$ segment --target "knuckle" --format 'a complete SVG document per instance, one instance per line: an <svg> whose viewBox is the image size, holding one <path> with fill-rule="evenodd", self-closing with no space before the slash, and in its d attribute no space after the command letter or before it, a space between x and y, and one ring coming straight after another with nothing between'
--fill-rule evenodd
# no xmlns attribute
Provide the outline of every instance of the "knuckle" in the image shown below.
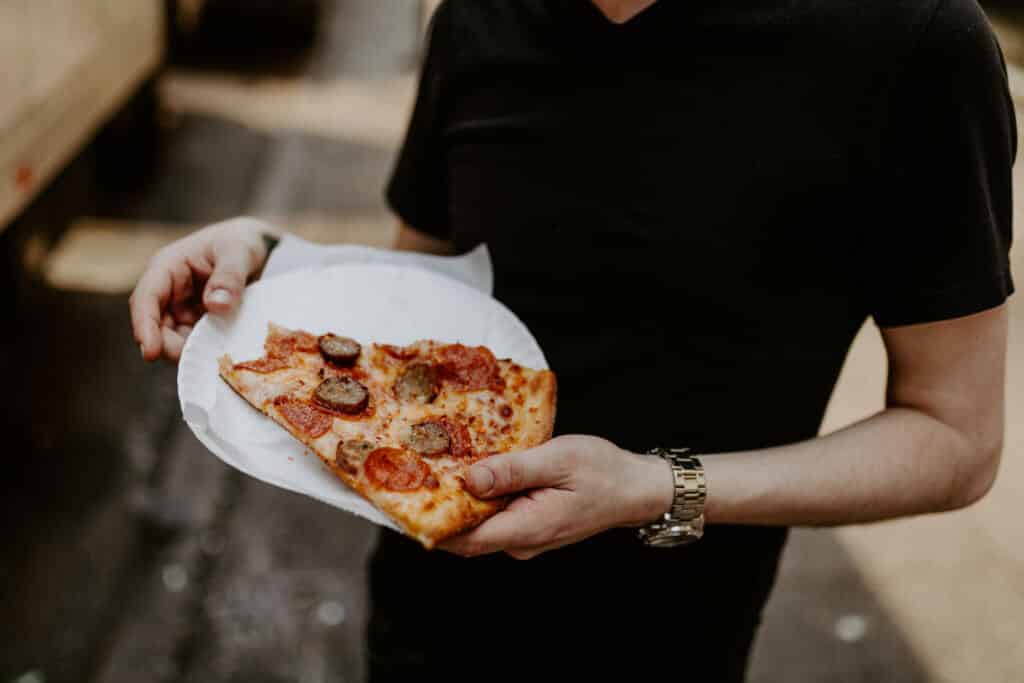
<svg viewBox="0 0 1024 683"><path fill-rule="evenodd" d="M209 243L211 251L215 254L221 255L234 249L237 243L237 237L234 237L230 231L218 230L211 234Z"/></svg>
<svg viewBox="0 0 1024 683"><path fill-rule="evenodd" d="M150 258L150 264L152 265L159 266L167 263L172 260L174 250L176 243L170 243L172 244L165 245L156 250Z"/></svg>
<svg viewBox="0 0 1024 683"><path fill-rule="evenodd" d="M522 463L517 460L508 461L505 471L505 488L513 490L517 490L522 487L525 480L525 475Z"/></svg>
<svg viewBox="0 0 1024 683"><path fill-rule="evenodd" d="M211 284L220 288L224 288L233 290L239 288L239 284L242 278L238 274L233 271L225 269L220 269L213 274L210 279Z"/></svg>
<svg viewBox="0 0 1024 683"><path fill-rule="evenodd" d="M146 271L154 271L168 273L173 273L177 267L177 262L174 252L170 251L170 247L163 247L151 256L146 267Z"/></svg>
<svg viewBox="0 0 1024 683"><path fill-rule="evenodd" d="M261 219L250 216L241 215L209 226L219 234L233 237L237 237L245 235L256 234L261 230L270 227L267 223Z"/></svg>
<svg viewBox="0 0 1024 683"><path fill-rule="evenodd" d="M580 455L578 450L571 444L565 444L568 446L559 450L554 460L554 464L561 474L567 475L575 471L580 464Z"/></svg>

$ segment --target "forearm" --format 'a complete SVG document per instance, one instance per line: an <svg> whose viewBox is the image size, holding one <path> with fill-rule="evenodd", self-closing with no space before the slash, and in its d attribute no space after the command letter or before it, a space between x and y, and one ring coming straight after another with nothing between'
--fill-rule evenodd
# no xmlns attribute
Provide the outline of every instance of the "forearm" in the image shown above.
<svg viewBox="0 0 1024 683"><path fill-rule="evenodd" d="M912 408L896 407L832 434L796 444L764 450L713 455L704 458L708 488L706 517L709 523L736 523L792 525L832 525L876 521L895 517L953 509L967 505L983 495L991 483L998 453L978 453L979 446L963 433L924 412Z"/></svg>

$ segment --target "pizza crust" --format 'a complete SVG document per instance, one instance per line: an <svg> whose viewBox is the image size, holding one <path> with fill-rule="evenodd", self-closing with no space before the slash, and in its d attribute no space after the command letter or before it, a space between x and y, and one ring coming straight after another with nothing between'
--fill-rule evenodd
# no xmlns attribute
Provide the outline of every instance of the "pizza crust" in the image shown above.
<svg viewBox="0 0 1024 683"><path fill-rule="evenodd" d="M530 448L545 442L552 437L556 413L557 393L557 384L555 376L550 370L538 371L536 376L530 380L530 388L525 405L525 412L529 418L521 429L519 441L520 449Z"/></svg>

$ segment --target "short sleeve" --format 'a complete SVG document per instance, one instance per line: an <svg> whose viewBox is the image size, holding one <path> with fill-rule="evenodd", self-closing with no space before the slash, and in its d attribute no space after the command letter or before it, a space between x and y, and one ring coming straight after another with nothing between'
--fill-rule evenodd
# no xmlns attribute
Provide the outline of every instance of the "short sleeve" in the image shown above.
<svg viewBox="0 0 1024 683"><path fill-rule="evenodd" d="M427 34L426 53L421 70L417 94L411 118L386 190L386 202L405 224L419 231L441 239L449 239L450 231L447 210L447 172L441 135L442 130L447 56L445 16L447 2L434 13Z"/></svg>
<svg viewBox="0 0 1024 683"><path fill-rule="evenodd" d="M940 0L933 16L924 29L912 55L894 85L883 130L877 203L869 213L861 269L866 280L865 292L870 313L882 328L962 317L1002 304L1013 291L1008 255L1012 234L1012 167L1016 152L1015 115L1001 53L991 28L976 2L969 0Z"/></svg>

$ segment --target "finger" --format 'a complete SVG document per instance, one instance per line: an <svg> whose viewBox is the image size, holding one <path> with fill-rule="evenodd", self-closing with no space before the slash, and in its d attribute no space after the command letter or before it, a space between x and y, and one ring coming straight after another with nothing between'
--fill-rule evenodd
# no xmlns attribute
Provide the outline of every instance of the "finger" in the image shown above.
<svg viewBox="0 0 1024 683"><path fill-rule="evenodd" d="M219 314L229 313L238 305L250 270L251 258L245 245L229 243L223 246L216 246L213 254L214 268L204 289L203 302L208 311Z"/></svg>
<svg viewBox="0 0 1024 683"><path fill-rule="evenodd" d="M162 349L162 338L160 323L163 309L172 291L172 284L169 272L158 266L151 266L143 275L129 299L129 305L132 323L133 336L139 345L144 359L153 361L160 356Z"/></svg>
<svg viewBox="0 0 1024 683"><path fill-rule="evenodd" d="M193 325L183 324L176 324L173 329L180 341L180 346L173 349L173 357L168 354L167 359L176 362L181 359L180 358L183 352L184 346L193 329Z"/></svg>
<svg viewBox="0 0 1024 683"><path fill-rule="evenodd" d="M186 302L173 302L170 307L171 314L177 324L193 325L198 321L200 314L196 307L196 302L192 301Z"/></svg>
<svg viewBox="0 0 1024 683"><path fill-rule="evenodd" d="M506 549L505 551L509 556L519 560L527 560L532 559L546 552L579 542L589 537L585 535L580 535L569 539L556 542L545 545L529 547Z"/></svg>
<svg viewBox="0 0 1024 683"><path fill-rule="evenodd" d="M183 260L173 266L171 273L172 285L172 291L166 308L175 324L194 324L196 320L196 315L194 311L195 303L195 279L189 263Z"/></svg>
<svg viewBox="0 0 1024 683"><path fill-rule="evenodd" d="M543 546L551 543L555 535L550 517L542 515L535 505L517 499L507 508L471 531L443 542L439 547L457 554L470 557L497 552L511 548L527 548Z"/></svg>
<svg viewBox="0 0 1024 683"><path fill-rule="evenodd" d="M174 329L169 327L164 327L160 329L162 334L163 356L166 360L173 362L177 362L180 358L185 338Z"/></svg>
<svg viewBox="0 0 1024 683"><path fill-rule="evenodd" d="M172 285L171 302L186 302L191 298L194 292L194 283L192 271L187 262L184 260L173 264L171 271Z"/></svg>
<svg viewBox="0 0 1024 683"><path fill-rule="evenodd" d="M565 455L555 440L529 450L502 454L482 460L472 466L467 474L466 481L469 492L480 498L490 498L542 487L555 487L565 482L570 474Z"/></svg>
<svg viewBox="0 0 1024 683"><path fill-rule="evenodd" d="M464 557L474 557L485 553L482 552L467 538L468 534L453 537L445 540L436 546L439 549Z"/></svg>

